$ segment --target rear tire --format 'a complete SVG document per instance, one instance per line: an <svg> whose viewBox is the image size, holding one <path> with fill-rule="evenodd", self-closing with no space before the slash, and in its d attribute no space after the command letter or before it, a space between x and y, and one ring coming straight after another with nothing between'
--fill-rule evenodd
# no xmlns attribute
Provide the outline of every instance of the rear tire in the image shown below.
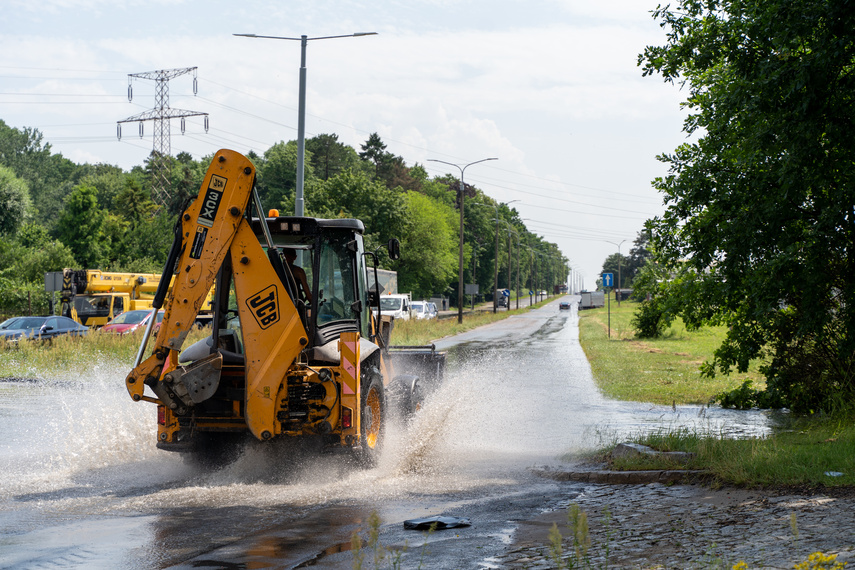
<svg viewBox="0 0 855 570"><path fill-rule="evenodd" d="M358 460L364 467L372 467L377 465L385 434L386 414L387 409L383 384L378 371L372 367L363 375L361 391L361 422L360 449L357 454Z"/></svg>

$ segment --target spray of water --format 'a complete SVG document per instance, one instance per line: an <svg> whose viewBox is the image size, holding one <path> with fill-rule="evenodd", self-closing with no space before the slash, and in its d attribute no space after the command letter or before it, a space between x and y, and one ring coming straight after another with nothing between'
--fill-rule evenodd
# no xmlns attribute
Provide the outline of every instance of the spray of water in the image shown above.
<svg viewBox="0 0 855 570"><path fill-rule="evenodd" d="M0 480L0 497L25 493L42 493L97 484L105 478L108 471L139 464L147 465L160 472L156 480L162 480L163 469L170 465L154 447L154 406L133 403L124 388L125 367L120 363L105 363L101 362L71 378L55 378L32 382L0 383L0 398L4 403L4 412L0 418L0 428L15 436L0 444L0 453L6 465L6 476ZM140 484L146 480L146 470L137 470Z"/></svg>

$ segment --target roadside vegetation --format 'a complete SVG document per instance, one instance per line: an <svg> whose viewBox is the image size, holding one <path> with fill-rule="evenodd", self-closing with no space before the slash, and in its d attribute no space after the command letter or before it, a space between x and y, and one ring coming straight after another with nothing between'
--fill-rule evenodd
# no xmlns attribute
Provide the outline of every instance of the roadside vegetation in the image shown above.
<svg viewBox="0 0 855 570"><path fill-rule="evenodd" d="M45 291L45 274L69 268L138 273L161 273L173 238L173 227L188 197L197 195L213 155L196 159L186 153L160 157L154 155L129 171L107 164L77 164L55 152L38 129L10 127L0 117L0 316L45 315L51 312L52 293ZM305 184L313 199L306 206L306 216L321 218L355 218L363 221L365 249L376 254L381 268L396 271L399 290L422 299L439 294L456 297L459 260L459 212L455 203L460 181L447 174L432 177L420 164L407 165L404 157L392 154L376 132L357 148L341 143L336 134L320 134L305 140ZM516 266L516 282L527 283L535 279L549 286L564 282L570 268L557 245L528 230L518 211L499 202L472 185L467 185L464 215L467 232L463 252L467 283L477 283L482 291L492 291L498 274L498 289L510 288L508 268ZM261 154L246 153L256 168L256 189L264 207L293 213L298 160L297 140L277 142ZM508 248L472 247L471 236L493 236L497 218L519 236L519 243L545 260L539 264L517 263ZM400 240L401 259L391 260L384 246L393 238ZM162 180L167 180L167 194L158 192Z"/></svg>
<svg viewBox="0 0 855 570"><path fill-rule="evenodd" d="M634 435L631 440L662 452L681 451L695 454L687 463L680 463L666 456L644 456L609 459L608 454L618 441L613 442L598 454L617 470L696 469L706 471L715 483L751 487L794 487L807 488L855 486L855 424L852 410L841 408L832 413L798 414L783 412L777 418L779 423L771 435L764 437L730 439L718 433L705 433L683 429L660 429ZM699 372L702 363L711 358L726 334L722 327L706 327L690 332L679 319L674 320L658 338L638 339L631 323L639 306L637 302L622 302L620 307L611 299L611 339L608 335L608 308L581 311L580 316L580 338L598 386L610 398L671 405L692 404L709 404L750 381L762 389L764 383L757 364L752 364L747 373L706 377Z"/></svg>
<svg viewBox="0 0 855 570"><path fill-rule="evenodd" d="M14 344L0 343L0 378L41 379L65 378L108 362L127 364L127 373L131 369L145 331L140 329L128 335L116 335L93 330L83 337L59 336L49 342L27 341ZM209 328L191 330L185 342L185 347L210 334ZM150 356L154 341L153 334L144 357Z"/></svg>

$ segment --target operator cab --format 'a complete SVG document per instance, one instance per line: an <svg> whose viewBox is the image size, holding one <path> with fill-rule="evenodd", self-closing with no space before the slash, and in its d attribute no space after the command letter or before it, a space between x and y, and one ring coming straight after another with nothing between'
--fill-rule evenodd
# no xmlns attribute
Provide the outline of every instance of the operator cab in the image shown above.
<svg viewBox="0 0 855 570"><path fill-rule="evenodd" d="M370 329L363 240L364 224L357 219L339 219L329 220L301 217L286 217L279 216L265 218L274 245L278 248L285 274L281 276L286 291L293 291L292 299L308 334L309 342L305 349L324 346L338 340L342 332L358 331L363 338L368 337ZM218 276L214 338L219 339L218 344L227 362L242 354L240 324L230 261L227 257ZM252 227L264 250L268 250L259 219L253 218ZM301 273L305 275L304 285ZM286 284L293 277L293 282Z"/></svg>

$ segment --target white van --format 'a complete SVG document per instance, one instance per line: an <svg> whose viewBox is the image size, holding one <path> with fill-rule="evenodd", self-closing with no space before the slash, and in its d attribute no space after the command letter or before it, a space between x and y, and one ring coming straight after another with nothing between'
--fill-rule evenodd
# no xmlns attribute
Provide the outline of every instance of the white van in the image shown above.
<svg viewBox="0 0 855 570"><path fill-rule="evenodd" d="M380 302L381 314L385 316L391 316L395 319L408 320L413 316L411 302L409 294L389 294L380 296Z"/></svg>

